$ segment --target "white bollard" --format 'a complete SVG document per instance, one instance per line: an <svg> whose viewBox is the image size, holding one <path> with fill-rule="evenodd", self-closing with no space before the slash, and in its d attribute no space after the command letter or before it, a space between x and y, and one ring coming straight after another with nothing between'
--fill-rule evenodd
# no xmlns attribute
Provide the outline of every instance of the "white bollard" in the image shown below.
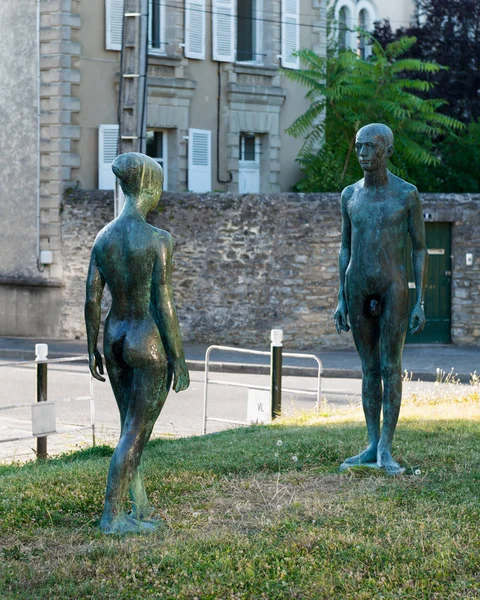
<svg viewBox="0 0 480 600"><path fill-rule="evenodd" d="M38 362L39 361L46 361L48 356L48 344L42 343L40 343L35 345L35 352L36 356L35 360Z"/></svg>

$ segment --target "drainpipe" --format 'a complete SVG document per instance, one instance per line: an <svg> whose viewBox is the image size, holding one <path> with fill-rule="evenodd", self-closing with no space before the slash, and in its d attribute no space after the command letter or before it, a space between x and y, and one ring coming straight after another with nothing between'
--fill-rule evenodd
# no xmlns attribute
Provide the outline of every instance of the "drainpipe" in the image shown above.
<svg viewBox="0 0 480 600"><path fill-rule="evenodd" d="M221 83L221 64L219 61L217 65L218 92L217 93L217 149L217 179L218 183L227 184L231 183L233 176L231 172L228 172L229 176L229 180L224 180L220 178L220 121L221 117L220 113L221 109L221 90L222 92Z"/></svg>
<svg viewBox="0 0 480 600"><path fill-rule="evenodd" d="M41 264L40 259L40 184L41 162L41 157L40 153L41 147L41 129L40 125L41 113L41 56L40 21L41 12L40 9L40 0L37 0L36 11L37 11L36 26L37 58L37 181L36 204L36 255L37 267L40 272L45 271L45 266Z"/></svg>

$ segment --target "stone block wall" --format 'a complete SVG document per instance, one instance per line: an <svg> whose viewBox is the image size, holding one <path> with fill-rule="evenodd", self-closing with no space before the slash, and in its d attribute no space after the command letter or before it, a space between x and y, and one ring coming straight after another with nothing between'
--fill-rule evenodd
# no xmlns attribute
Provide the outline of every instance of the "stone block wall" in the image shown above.
<svg viewBox="0 0 480 600"><path fill-rule="evenodd" d="M62 234L64 277L65 284L64 291L64 300L60 312L59 337L67 339L71 338L84 339L86 335L83 312L85 300L85 288L91 250L96 236L102 227L114 218L114 207L113 192L96 190L91 192L79 192L67 196L64 202L62 210ZM105 316L109 303L109 296L104 294L103 305Z"/></svg>
<svg viewBox="0 0 480 600"><path fill-rule="evenodd" d="M283 328L289 348L346 347L353 345L350 334L338 336L333 327L332 317L337 301L338 277L337 262L341 226L338 194L280 194L276 195L192 194L170 193L163 195L160 210L149 215L153 224L172 233L175 240L174 292L184 339L189 342L235 344L247 347L268 345L270 328ZM480 341L480 238L476 233L480 196L423 196L424 209L432 220L453 222L452 337L455 344L479 346ZM110 192L79 192L66 199L62 216L65 283L65 300L61 314L61 330L64 337L84 337L83 310L85 281L90 250L97 232L113 215L113 198ZM465 252L474 252L474 266L465 265Z"/></svg>

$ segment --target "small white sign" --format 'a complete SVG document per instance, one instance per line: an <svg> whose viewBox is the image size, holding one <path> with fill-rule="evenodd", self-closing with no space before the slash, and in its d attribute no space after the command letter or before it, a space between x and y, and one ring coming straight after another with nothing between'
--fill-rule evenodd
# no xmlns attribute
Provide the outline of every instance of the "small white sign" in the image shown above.
<svg viewBox="0 0 480 600"><path fill-rule="evenodd" d="M265 390L258 390L248 388L247 422L251 424L255 423L262 424L269 424L271 421L271 395L269 391Z"/></svg>
<svg viewBox="0 0 480 600"><path fill-rule="evenodd" d="M415 282L408 282L408 288L411 289L415 289L416 287L416 286Z"/></svg>
<svg viewBox="0 0 480 600"><path fill-rule="evenodd" d="M32 435L36 437L39 436L43 436L56 432L56 423L55 402L37 402L37 403L32 404L31 418L32 416Z"/></svg>

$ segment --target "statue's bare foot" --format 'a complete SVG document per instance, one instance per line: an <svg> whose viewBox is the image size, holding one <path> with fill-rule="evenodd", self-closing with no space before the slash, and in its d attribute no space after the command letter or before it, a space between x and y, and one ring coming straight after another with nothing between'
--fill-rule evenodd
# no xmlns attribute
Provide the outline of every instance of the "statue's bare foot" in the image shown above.
<svg viewBox="0 0 480 600"><path fill-rule="evenodd" d="M340 467L340 471L354 466L369 464L377 462L377 445L369 445L365 450L357 455L348 458L344 461Z"/></svg>
<svg viewBox="0 0 480 600"><path fill-rule="evenodd" d="M393 458L388 450L379 447L377 455L377 463L380 468L385 468L385 471L390 475L400 475L404 473L405 469L400 466Z"/></svg>
<svg viewBox="0 0 480 600"><path fill-rule="evenodd" d="M131 533L139 533L152 532L155 528L154 524L136 519L124 512L112 518L104 516L101 519L99 527L102 533L109 534L123 535Z"/></svg>

